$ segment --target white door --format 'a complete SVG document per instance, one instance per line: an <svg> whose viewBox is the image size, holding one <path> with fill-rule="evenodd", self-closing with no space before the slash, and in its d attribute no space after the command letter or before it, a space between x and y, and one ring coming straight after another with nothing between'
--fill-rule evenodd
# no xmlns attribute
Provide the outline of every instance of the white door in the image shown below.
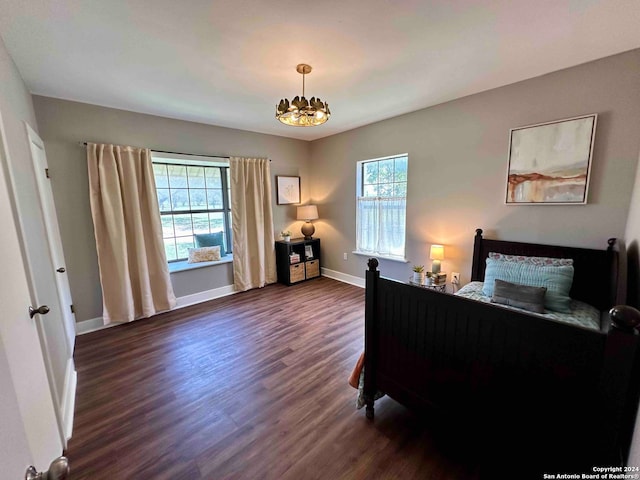
<svg viewBox="0 0 640 480"><path fill-rule="evenodd" d="M62 453L63 448L55 406L51 392L37 325L37 318L30 319L28 312L29 305L35 306L29 287L24 257L20 247L14 201L10 193L6 152L6 140L0 113L0 226L0 249L2 253L3 273L0 277L0 303L2 310L0 325L0 449L3 454L2 478L23 478L29 461L40 470L46 470L50 462Z"/></svg>
<svg viewBox="0 0 640 480"><path fill-rule="evenodd" d="M31 152L40 207L39 211L29 212L30 216L39 216L44 226L44 238L23 238L26 248L26 262L28 278L32 297L41 304L47 304L50 310L46 317L39 318L37 322L51 391L56 409L61 439L65 448L72 431L77 377L73 360L73 352L75 337L74 316L71 310L71 298L66 271L59 272L55 270L65 267L55 208L51 188L48 182L48 168L42 141L32 128L25 122L27 138Z"/></svg>
<svg viewBox="0 0 640 480"><path fill-rule="evenodd" d="M62 244L53 195L48 174L48 165L43 142L37 134L29 125L25 123L27 131L39 195L40 202L42 209L49 247L53 267L56 272L55 278L58 295L63 316L66 336L70 354L72 356L75 342L75 317Z"/></svg>

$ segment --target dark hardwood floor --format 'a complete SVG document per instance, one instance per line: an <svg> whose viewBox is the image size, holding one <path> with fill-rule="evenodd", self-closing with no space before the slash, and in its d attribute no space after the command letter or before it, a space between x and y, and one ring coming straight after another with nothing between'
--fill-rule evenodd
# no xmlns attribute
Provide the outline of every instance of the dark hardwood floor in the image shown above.
<svg viewBox="0 0 640 480"><path fill-rule="evenodd" d="M387 397L376 402L376 419L371 423L355 406L356 391L347 385L348 377L363 347L364 311L364 290L325 278L290 287L273 285L78 337L75 356L78 375L78 385L73 436L66 453L70 459L73 479L311 479L372 478L427 479L476 479L480 474L474 446L464 431L445 425L437 415L418 416Z"/></svg>

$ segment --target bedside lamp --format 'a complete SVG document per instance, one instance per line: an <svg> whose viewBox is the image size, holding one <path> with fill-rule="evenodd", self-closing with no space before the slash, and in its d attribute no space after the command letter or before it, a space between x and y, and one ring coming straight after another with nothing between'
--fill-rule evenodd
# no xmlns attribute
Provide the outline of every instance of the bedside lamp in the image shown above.
<svg viewBox="0 0 640 480"><path fill-rule="evenodd" d="M444 247L441 245L432 245L430 251L430 259L433 260L432 267L432 273L440 273L441 267L441 260L444 259Z"/></svg>
<svg viewBox="0 0 640 480"><path fill-rule="evenodd" d="M297 220L304 220L305 224L302 226L301 231L304 236L305 240L311 240L313 235L315 231L315 228L311 222L311 220L319 219L318 215L317 206L315 205L297 206Z"/></svg>

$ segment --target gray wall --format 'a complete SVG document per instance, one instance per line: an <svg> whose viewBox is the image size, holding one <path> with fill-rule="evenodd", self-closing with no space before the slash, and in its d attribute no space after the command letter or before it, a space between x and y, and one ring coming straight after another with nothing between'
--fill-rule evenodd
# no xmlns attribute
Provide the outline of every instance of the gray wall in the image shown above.
<svg viewBox="0 0 640 480"><path fill-rule="evenodd" d="M91 141L145 146L161 150L248 156L272 157L272 173L302 176L303 201L311 200L319 205L320 220L314 222L323 244L323 267L362 278L367 258L350 254L355 246L355 167L356 161L409 152L409 172L407 258L412 263L429 264L428 254L430 243L442 243L446 246L443 270L461 272L463 283L469 280L473 232L480 226L488 235L507 239L601 248L609 237L624 237L640 142L640 49L443 104L309 143L289 139L163 118L37 96L33 97L40 131L46 146L53 177L52 181L79 321L101 315L101 299L95 249L88 199L84 151L76 142ZM505 206L504 201L509 128L590 113L599 113L588 206ZM230 284L231 264L172 275L178 297ZM290 227L296 233L295 208L274 205L275 231ZM381 268L386 276L403 279L409 276L410 265L382 260ZM343 261L343 252L349 252L349 260Z"/></svg>
<svg viewBox="0 0 640 480"><path fill-rule="evenodd" d="M409 152L409 168L407 223L407 259L413 263L430 265L428 251L432 243L445 244L444 272L459 271L463 284L470 279L473 231L479 226L490 236L510 240L604 248L608 237L623 238L640 145L640 49L460 99L312 142L311 153L312 201L318 203L321 220L317 222L318 235L323 240L323 267L360 277L364 275L366 258L349 254L349 260L343 261L343 254L355 248L355 189L357 161ZM504 206L509 128L597 112L598 121L588 202L587 206ZM403 280L410 276L410 265L382 260L380 269L384 275Z"/></svg>
<svg viewBox="0 0 640 480"><path fill-rule="evenodd" d="M0 166L5 170L6 177L11 179L9 190L15 204L11 206L18 224L21 246L30 288L31 299L34 305L49 305L50 311L46 321L38 319L41 335L41 346L47 353L50 368L51 380L56 389L51 391L57 408L62 400L61 394L64 390L67 361L67 346L62 321L62 312L55 281L55 272L52 265L44 223L25 124L26 121L37 133L38 127L31 97L17 69L1 40L0 43L0 106L6 138L6 146L8 157ZM12 272L4 272L5 276Z"/></svg>
<svg viewBox="0 0 640 480"><path fill-rule="evenodd" d="M90 211L85 149L77 144L86 141L148 147L152 149L198 154L231 155L270 158L272 175L300 175L303 201L308 199L310 182L307 168L309 153L309 142L165 118L39 96L34 96L34 105L52 176L52 184L66 257L72 293L76 307L77 322L102 316L102 301L93 227ZM176 296L188 295L232 284L232 263L171 274ZM299 222L295 222L295 206L276 206L274 183L273 203L275 232L288 228L295 230Z"/></svg>
<svg viewBox="0 0 640 480"><path fill-rule="evenodd" d="M15 202L13 206L14 212L19 221L22 238L30 240L20 244L26 259L49 255L44 226L42 218L34 172L26 129L25 121L38 133L38 127L31 96L5 47L0 39L0 107L6 138L6 146L8 153L7 163L2 165L12 183L10 187L12 197ZM47 272L43 271L41 276L46 276ZM51 278L52 285L55 280Z"/></svg>

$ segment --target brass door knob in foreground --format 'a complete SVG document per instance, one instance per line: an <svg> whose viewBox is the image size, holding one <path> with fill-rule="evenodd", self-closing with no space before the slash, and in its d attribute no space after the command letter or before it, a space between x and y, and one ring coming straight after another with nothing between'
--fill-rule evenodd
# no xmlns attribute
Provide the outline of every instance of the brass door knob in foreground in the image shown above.
<svg viewBox="0 0 640 480"><path fill-rule="evenodd" d="M68 476L70 471L69 462L67 458L63 456L57 458L51 463L47 472L38 472L34 466L30 466L27 470L25 476L25 480L65 480Z"/></svg>

